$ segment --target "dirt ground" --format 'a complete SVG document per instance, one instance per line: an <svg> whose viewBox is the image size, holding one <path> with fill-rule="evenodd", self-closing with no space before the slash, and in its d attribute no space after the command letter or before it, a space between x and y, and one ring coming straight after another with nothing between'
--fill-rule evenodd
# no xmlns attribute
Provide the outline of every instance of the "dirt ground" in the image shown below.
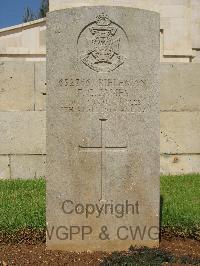
<svg viewBox="0 0 200 266"><path fill-rule="evenodd" d="M110 256L110 254L101 252L91 253L75 253L55 251L46 251L45 244L41 244L31 245L25 244L13 245L15 244L0 245L0 265L5 266L14 265L18 266L27 265L64 265L98 265L102 262L104 258ZM171 239L163 239L160 244L160 249L167 251L176 256L183 256L188 255L195 258L200 258L200 241L175 237Z"/></svg>

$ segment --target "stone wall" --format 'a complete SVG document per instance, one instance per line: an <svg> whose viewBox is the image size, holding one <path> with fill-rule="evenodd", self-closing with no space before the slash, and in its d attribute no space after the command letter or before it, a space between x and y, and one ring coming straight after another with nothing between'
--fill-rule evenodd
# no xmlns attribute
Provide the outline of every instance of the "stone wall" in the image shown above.
<svg viewBox="0 0 200 266"><path fill-rule="evenodd" d="M0 148L0 178L31 178L43 176L45 175L45 158L46 148L45 139L46 135L45 128L45 106L46 84L46 62L0 62Z"/></svg>
<svg viewBox="0 0 200 266"><path fill-rule="evenodd" d="M173 64L161 63L161 102L160 107L161 111L160 115L160 125L161 157L161 173L166 174L193 173L196 172L200 172L200 93L200 64L184 64L180 63Z"/></svg>
<svg viewBox="0 0 200 266"><path fill-rule="evenodd" d="M40 19L30 22L21 24L6 28L0 29L0 61L7 61L11 60L20 61L46 61L46 19Z"/></svg>
<svg viewBox="0 0 200 266"><path fill-rule="evenodd" d="M50 0L50 11L57 10L68 7L84 6L89 5L118 5L128 6L155 11L160 13L160 46L161 62L191 62L193 63L200 62L200 0ZM11 60L41 61L46 59L46 23L45 19L41 19L35 21L3 29L0 29L0 61Z"/></svg>
<svg viewBox="0 0 200 266"><path fill-rule="evenodd" d="M21 178L37 178L41 176L45 176L45 164L46 142L45 124L46 116L45 112L46 84L46 62L0 62L0 178L10 179ZM174 174L200 172L200 135L199 131L200 119L200 64L180 63L161 63L161 133L160 137L161 141L161 174Z"/></svg>

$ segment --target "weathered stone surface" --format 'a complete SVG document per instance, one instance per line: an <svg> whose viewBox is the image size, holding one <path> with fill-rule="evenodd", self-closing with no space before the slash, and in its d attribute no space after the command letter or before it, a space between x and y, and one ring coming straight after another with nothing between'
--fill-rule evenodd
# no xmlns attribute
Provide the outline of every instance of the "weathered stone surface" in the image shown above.
<svg viewBox="0 0 200 266"><path fill-rule="evenodd" d="M160 173L163 175L178 175L183 174L200 173L200 155L198 154L189 155L187 154L179 154L175 155L161 155L160 160Z"/></svg>
<svg viewBox="0 0 200 266"><path fill-rule="evenodd" d="M42 111L46 110L46 62L36 62L35 65L35 110L38 110Z"/></svg>
<svg viewBox="0 0 200 266"><path fill-rule="evenodd" d="M49 1L50 11L51 11L69 8L85 6L116 6L131 7L136 8L145 9L153 11L157 11L159 10L158 3L156 0L151 1L147 0L139 1L141 0L119 0L115 1L111 0L51 0Z"/></svg>
<svg viewBox="0 0 200 266"><path fill-rule="evenodd" d="M46 154L46 137L45 112L39 112L33 111L35 112L0 112L0 141L1 145L0 154Z"/></svg>
<svg viewBox="0 0 200 266"><path fill-rule="evenodd" d="M1 156L0 157L0 179L10 179L10 169L9 156L7 155L3 155Z"/></svg>
<svg viewBox="0 0 200 266"><path fill-rule="evenodd" d="M118 7L82 7L49 13L48 17L47 64L47 208L47 221L48 229L47 246L51 249L62 249L78 251L95 250L105 250L109 251L126 249L133 245L158 246L159 216L159 117L159 17L157 13L137 9ZM78 211L82 214L66 214L70 207L65 205L67 200L71 200L75 204L92 204L89 211L96 204L104 207L103 214L97 219L97 210L87 218L84 214L85 210L79 205ZM130 210L120 218L116 213L118 208L127 202L134 205L134 213ZM101 234L102 226L107 226L110 240L101 240ZM137 226L145 234L141 238L137 232L135 239L131 238L130 228L135 231ZM91 234L82 236L81 229L92 230ZM70 230L81 230L70 239ZM106 204L111 204L106 215Z"/></svg>
<svg viewBox="0 0 200 266"><path fill-rule="evenodd" d="M161 154L165 153L168 154L181 154L183 153L188 154L192 154L199 153L200 149L200 136L199 132L200 118L200 112L161 112L160 126L161 136L160 135Z"/></svg>
<svg viewBox="0 0 200 266"><path fill-rule="evenodd" d="M11 158L11 179L31 179L36 178L45 177L45 168L46 160L45 156L41 155L12 155Z"/></svg>
<svg viewBox="0 0 200 266"><path fill-rule="evenodd" d="M0 111L5 111L28 110L34 110L34 64L30 62L29 63L25 62L1 62L0 65Z"/></svg>
<svg viewBox="0 0 200 266"><path fill-rule="evenodd" d="M161 66L161 111L165 110L170 111L200 111L200 74L199 76L200 70L200 64L186 64L180 63L172 64L162 63Z"/></svg>
<svg viewBox="0 0 200 266"><path fill-rule="evenodd" d="M193 55L194 47L198 52L200 44L200 29L199 25L200 21L200 4L199 0L163 0L161 1L155 0L90 0L50 0L49 3L50 7L50 11L81 6L96 6L100 5L117 6L124 6L145 9L153 11L159 12L161 21L160 26L162 30L160 37L161 37L161 62L187 62L189 63L192 59L192 62L198 60L198 56Z"/></svg>

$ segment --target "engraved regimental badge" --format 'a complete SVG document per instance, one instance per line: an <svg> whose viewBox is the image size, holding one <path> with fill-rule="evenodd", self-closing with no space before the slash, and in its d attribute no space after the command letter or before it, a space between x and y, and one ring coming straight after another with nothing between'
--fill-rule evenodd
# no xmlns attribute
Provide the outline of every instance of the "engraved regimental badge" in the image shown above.
<svg viewBox="0 0 200 266"><path fill-rule="evenodd" d="M88 67L93 70L97 72L101 72L103 73L113 71L124 63L126 59L126 56L122 54L121 47L121 38L124 38L125 33L124 33L122 28L121 28L116 24L111 21L108 16L103 13L96 17L96 20L88 25L83 32L87 31L84 37L80 36L82 38L85 38L86 42L84 44L85 50L81 49L81 53L79 55L80 60Z"/></svg>

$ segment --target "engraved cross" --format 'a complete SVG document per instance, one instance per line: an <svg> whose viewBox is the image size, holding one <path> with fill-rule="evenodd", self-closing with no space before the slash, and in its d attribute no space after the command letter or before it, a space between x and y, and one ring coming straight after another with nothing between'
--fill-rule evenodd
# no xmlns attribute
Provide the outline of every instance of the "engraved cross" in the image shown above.
<svg viewBox="0 0 200 266"><path fill-rule="evenodd" d="M107 119L99 119L101 123L101 145L99 146L95 146L91 147L91 146L86 147L81 145L79 145L79 151L82 152L100 152L101 154L101 195L99 200L102 201L106 201L106 197L105 193L106 189L105 187L106 175L106 166L105 168L106 163L105 160L106 156L105 156L107 151L116 152L123 152L127 150L127 146L107 146L105 142L105 134L106 134L105 130L103 126Z"/></svg>

